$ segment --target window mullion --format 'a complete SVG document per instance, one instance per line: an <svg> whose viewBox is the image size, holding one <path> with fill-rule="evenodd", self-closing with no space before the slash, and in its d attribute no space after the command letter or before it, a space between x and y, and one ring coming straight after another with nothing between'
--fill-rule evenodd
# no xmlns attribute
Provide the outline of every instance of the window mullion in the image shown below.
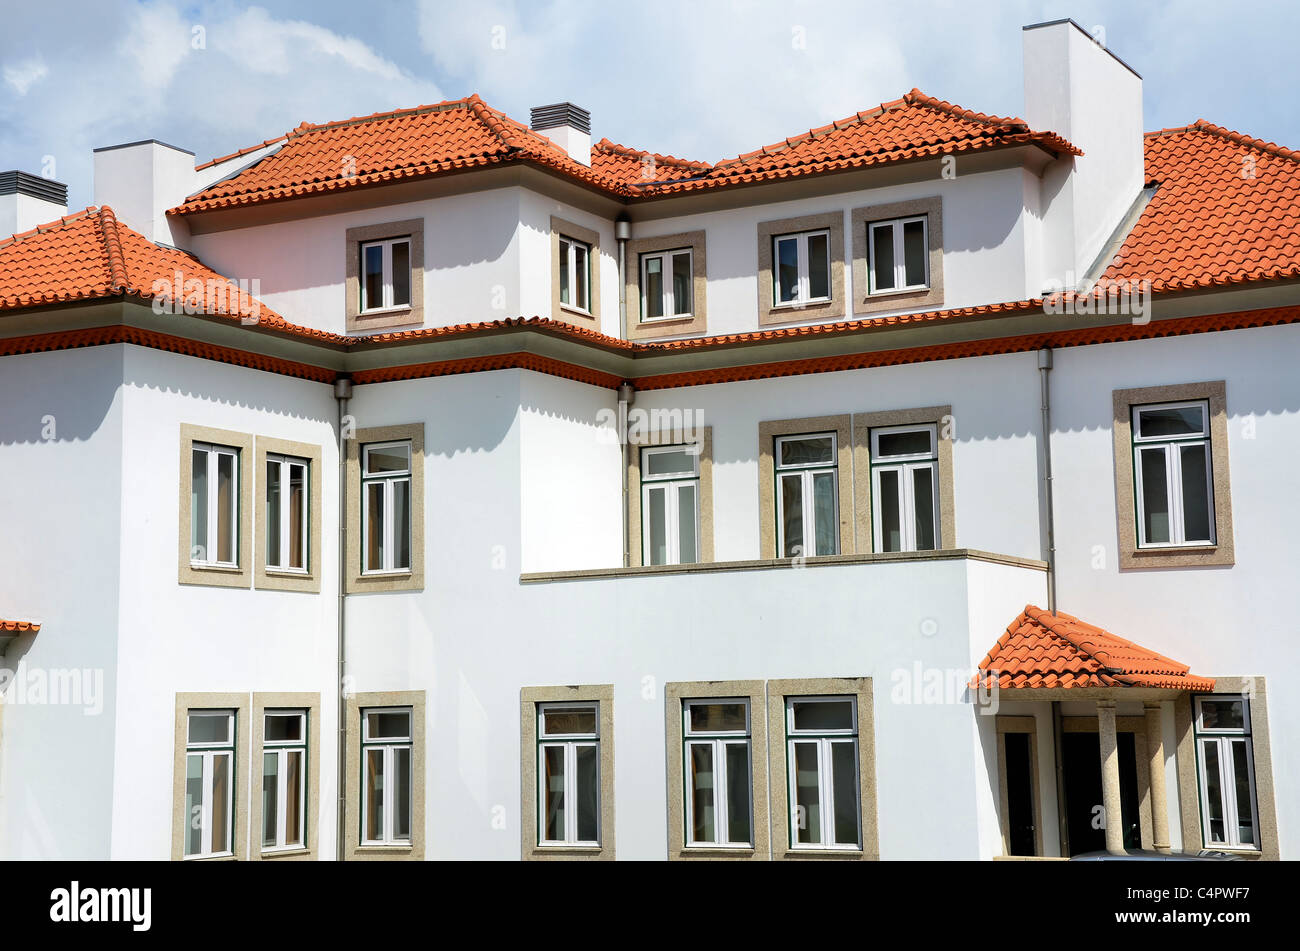
<svg viewBox="0 0 1300 951"><path fill-rule="evenodd" d="M288 840L286 833L287 823L286 815L287 809L287 754L285 750L278 750L275 754L277 762L277 775L280 779L277 783L277 835L275 846L281 847L287 844Z"/></svg>
<svg viewBox="0 0 1300 951"><path fill-rule="evenodd" d="M715 844L725 844L730 842L728 828L726 798L726 761L725 757L726 747L725 741L718 739L713 741L713 789L715 832Z"/></svg>
<svg viewBox="0 0 1300 951"><path fill-rule="evenodd" d="M833 784L829 778L831 760L830 741L826 738L821 738L817 741L818 757L818 775L821 835L820 841L823 847L834 845L832 836L833 826L827 819L833 814Z"/></svg>
<svg viewBox="0 0 1300 951"><path fill-rule="evenodd" d="M577 779L576 774L577 744L569 742L564 745L565 755L564 797L565 809L565 841L571 843L577 843Z"/></svg>
<svg viewBox="0 0 1300 951"><path fill-rule="evenodd" d="M801 474L801 490L803 537L803 547L802 556L807 556L817 551L816 524L812 517L814 500L813 495L813 470L805 469Z"/></svg>
<svg viewBox="0 0 1300 951"><path fill-rule="evenodd" d="M207 477L207 505L208 509L207 532L204 549L204 561L209 564L216 563L220 529L218 497L219 493L219 455L214 449L208 448L207 453L208 464Z"/></svg>
<svg viewBox="0 0 1300 951"><path fill-rule="evenodd" d="M395 555L393 550L394 530L394 515L395 481L387 478L384 482L384 507L385 519L383 527L383 552L381 558L381 569L387 571L393 570L395 562Z"/></svg>
<svg viewBox="0 0 1300 951"><path fill-rule="evenodd" d="M1183 517L1183 510L1181 470L1181 443L1170 443L1165 446L1166 456L1167 488L1169 504L1170 532L1170 544L1183 544L1185 540L1185 527Z"/></svg>
<svg viewBox="0 0 1300 951"><path fill-rule="evenodd" d="M212 752L206 752L201 755L203 764L201 779L203 794L203 804L200 809L200 821L202 825L201 840L201 854L207 855L212 853L212 805L214 765ZM193 822L193 817L189 816L189 821Z"/></svg>
<svg viewBox="0 0 1300 951"><path fill-rule="evenodd" d="M895 288L900 289L907 286L905 252L903 236L904 232L904 222L900 219L891 229L894 251Z"/></svg>

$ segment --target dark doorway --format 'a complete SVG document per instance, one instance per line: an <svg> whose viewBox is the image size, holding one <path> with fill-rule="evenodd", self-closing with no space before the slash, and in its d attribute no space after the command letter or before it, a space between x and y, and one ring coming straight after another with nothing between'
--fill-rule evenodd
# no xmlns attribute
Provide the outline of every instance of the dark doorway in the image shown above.
<svg viewBox="0 0 1300 951"><path fill-rule="evenodd" d="M1033 794L1033 781L1031 747L1031 733L1003 733L1005 759L1008 819L1008 846L1010 855L1033 856L1037 854L1036 843L1036 815Z"/></svg>
<svg viewBox="0 0 1300 951"><path fill-rule="evenodd" d="M1105 850L1105 830L1100 820L1102 793L1099 737L1096 732L1067 732L1062 734L1062 758L1070 855ZM1132 732L1117 733L1124 849L1140 849L1140 827L1135 738Z"/></svg>

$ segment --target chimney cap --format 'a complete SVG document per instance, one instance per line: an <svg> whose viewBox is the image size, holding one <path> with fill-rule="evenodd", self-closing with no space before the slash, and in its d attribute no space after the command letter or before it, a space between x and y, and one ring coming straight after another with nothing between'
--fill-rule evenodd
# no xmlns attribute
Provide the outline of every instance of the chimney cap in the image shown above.
<svg viewBox="0 0 1300 951"><path fill-rule="evenodd" d="M66 206L68 186L60 182L18 170L0 171L0 195L21 194L57 204Z"/></svg>
<svg viewBox="0 0 1300 951"><path fill-rule="evenodd" d="M161 146L176 151L193 156L196 154L190 150L173 145L154 138L150 138L101 147L94 148L91 153L97 153L104 152L150 144Z"/></svg>
<svg viewBox="0 0 1300 951"><path fill-rule="evenodd" d="M584 133L590 134L590 112L569 102L563 102L535 107L530 109L531 117L530 126L534 131L565 126L575 128Z"/></svg>

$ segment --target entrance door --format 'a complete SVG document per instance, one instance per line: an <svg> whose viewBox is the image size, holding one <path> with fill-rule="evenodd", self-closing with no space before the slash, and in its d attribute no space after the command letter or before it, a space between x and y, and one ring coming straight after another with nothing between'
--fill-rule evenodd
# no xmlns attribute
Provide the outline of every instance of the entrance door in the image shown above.
<svg viewBox="0 0 1300 951"><path fill-rule="evenodd" d="M1069 848L1070 855L1105 850L1105 826L1102 821L1102 788L1099 737L1096 732L1064 732L1062 736L1062 753ZM1131 731L1117 733L1124 848L1128 850L1141 848L1135 736Z"/></svg>

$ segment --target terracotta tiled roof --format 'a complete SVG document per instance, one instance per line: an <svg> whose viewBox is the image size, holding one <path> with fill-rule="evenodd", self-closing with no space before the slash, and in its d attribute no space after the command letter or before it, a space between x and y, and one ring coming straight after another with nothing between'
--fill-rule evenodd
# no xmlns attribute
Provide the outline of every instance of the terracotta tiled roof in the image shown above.
<svg viewBox="0 0 1300 951"><path fill-rule="evenodd" d="M39 631L41 627L40 623L27 621L17 621L0 619L0 634L8 635L29 632L35 633Z"/></svg>
<svg viewBox="0 0 1300 951"><path fill-rule="evenodd" d="M1103 279L1151 281L1154 290L1180 290L1254 281L1300 277L1300 153L1199 120L1191 126L1151 133L1145 138L1146 178L1158 187Z"/></svg>
<svg viewBox="0 0 1300 951"><path fill-rule="evenodd" d="M1053 614L1028 604L981 662L974 683L991 687L995 680L999 688L1152 687L1204 692L1214 690L1214 679L1189 675L1187 666L1062 612Z"/></svg>
<svg viewBox="0 0 1300 951"><path fill-rule="evenodd" d="M659 182L694 177L707 173L713 167L710 163L681 159L668 155L633 149L603 138L592 145L591 158L591 168L623 183Z"/></svg>

